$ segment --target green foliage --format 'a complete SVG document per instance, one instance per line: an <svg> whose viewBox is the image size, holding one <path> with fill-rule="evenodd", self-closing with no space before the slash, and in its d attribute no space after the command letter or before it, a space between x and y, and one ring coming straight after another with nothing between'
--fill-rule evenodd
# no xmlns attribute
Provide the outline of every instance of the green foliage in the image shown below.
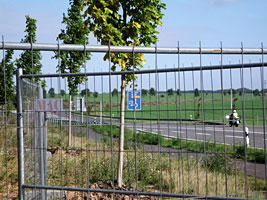
<svg viewBox="0 0 267 200"><path fill-rule="evenodd" d="M93 95L96 99L98 96L98 92L95 91L93 94Z"/></svg>
<svg viewBox="0 0 267 200"><path fill-rule="evenodd" d="M260 96L260 91L257 89L256 88L253 92L253 95L256 96Z"/></svg>
<svg viewBox="0 0 267 200"><path fill-rule="evenodd" d="M83 89L80 94L82 95L80 96L84 96L83 97L87 95L89 98L91 94L91 93L89 89L87 88L85 89Z"/></svg>
<svg viewBox="0 0 267 200"><path fill-rule="evenodd" d="M13 50L8 50L5 52L5 56L0 63L0 103L1 101L0 106L6 104L8 112L9 113L15 103L16 99L15 94L15 85L13 79L13 75L15 74L14 63L12 62Z"/></svg>
<svg viewBox="0 0 267 200"><path fill-rule="evenodd" d="M62 23L66 26L65 29L61 29L61 33L59 34L58 39L61 40L65 44L81 44L83 45L88 44L88 39L89 31L86 27L83 20L82 14L83 0L69 0L70 8L68 9L67 16L64 12L63 19ZM58 68L61 73L78 73L80 72L85 60L89 60L91 55L87 52L84 56L84 52L63 51L59 53L55 51L55 56L52 58L58 58L60 55L61 62ZM84 82L85 77L68 77L68 84L69 90L71 95L77 94L78 90L78 85Z"/></svg>
<svg viewBox="0 0 267 200"><path fill-rule="evenodd" d="M218 153L216 154L212 154L210 155L206 158L202 158L201 161L201 166L202 168L206 168L210 171L215 171L223 173L225 173L225 169L228 174L233 173L233 167L231 159L229 155L225 155L222 153Z"/></svg>
<svg viewBox="0 0 267 200"><path fill-rule="evenodd" d="M236 103L238 99L238 97L234 97L233 102L233 109L237 109L236 106L237 108Z"/></svg>
<svg viewBox="0 0 267 200"><path fill-rule="evenodd" d="M168 89L167 92L168 96L172 96L174 93L172 88L170 89Z"/></svg>
<svg viewBox="0 0 267 200"><path fill-rule="evenodd" d="M142 96L147 96L148 92L148 90L144 89L142 89L141 92Z"/></svg>
<svg viewBox="0 0 267 200"><path fill-rule="evenodd" d="M22 68L24 74L40 74L41 72L42 65L40 61L42 59L40 51L36 51L26 50L20 55L20 58L16 60L16 64L18 68ZM21 43L35 43L36 41L36 35L37 25L36 27L37 20L30 18L27 14L26 19L26 31L25 29L26 34L24 38L24 39L21 40ZM40 78L36 78L35 80L40 82Z"/></svg>
<svg viewBox="0 0 267 200"><path fill-rule="evenodd" d="M55 89L54 88L50 88L48 92L48 93L50 96L51 97L55 97Z"/></svg>
<svg viewBox="0 0 267 200"><path fill-rule="evenodd" d="M107 103L104 108L104 111L108 112L109 110L110 112L110 105L111 104Z"/></svg>
<svg viewBox="0 0 267 200"><path fill-rule="evenodd" d="M150 96L155 96L156 91L155 90L154 88L150 88L149 93Z"/></svg>
<svg viewBox="0 0 267 200"><path fill-rule="evenodd" d="M240 89L239 94L239 96L242 96L243 92L243 89Z"/></svg>
<svg viewBox="0 0 267 200"><path fill-rule="evenodd" d="M199 95L199 91L197 87L194 91L195 98L196 97L200 96Z"/></svg>
<svg viewBox="0 0 267 200"><path fill-rule="evenodd" d="M195 118L198 119L200 119L200 114L201 102L202 98L199 98L197 102L198 102L197 105L197 109L195 114ZM196 95L196 94L195 93L195 95Z"/></svg>
<svg viewBox="0 0 267 200"><path fill-rule="evenodd" d="M181 96L182 93L180 89L177 89L176 94L179 96Z"/></svg>
<svg viewBox="0 0 267 200"><path fill-rule="evenodd" d="M67 95L66 94L65 90L60 89L62 90L60 90L60 95L63 96Z"/></svg>
<svg viewBox="0 0 267 200"><path fill-rule="evenodd" d="M156 43L158 37L157 36L158 32L156 30L157 26L162 24L161 20L163 16L162 11L166 5L159 0L148 1L144 0L127 1L121 0L110 1L88 0L84 4L85 9L84 14L86 18L86 22L89 28L100 43L102 45L107 45L109 44L119 46L149 46ZM111 62L113 63L112 70L116 71L116 66L120 66L122 71L132 71L132 65L135 69L139 69L145 61L143 55L140 53L135 54L119 53L111 53ZM131 81L137 78L132 75L122 76L122 80L126 81L126 85ZM103 60L109 59L109 55L107 52ZM133 64L133 58L134 60L134 67Z"/></svg>
<svg viewBox="0 0 267 200"><path fill-rule="evenodd" d="M118 91L115 87L112 92L112 96L117 96L118 95Z"/></svg>
<svg viewBox="0 0 267 200"><path fill-rule="evenodd" d="M232 89L232 93L234 97L236 94L236 90Z"/></svg>

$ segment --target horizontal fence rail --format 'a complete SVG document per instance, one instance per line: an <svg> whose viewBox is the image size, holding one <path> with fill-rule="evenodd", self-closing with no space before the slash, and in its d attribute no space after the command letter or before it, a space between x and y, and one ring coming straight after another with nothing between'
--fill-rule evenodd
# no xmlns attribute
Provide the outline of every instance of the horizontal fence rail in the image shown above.
<svg viewBox="0 0 267 200"><path fill-rule="evenodd" d="M199 71L215 70L226 69L231 69L250 68L254 68L267 66L267 63L251 63L247 64L243 64L225 65L205 66L197 67L191 67L173 68L155 69L147 70L129 71L125 71L105 72L97 72L77 73L70 73L44 74L40 74L22 75L21 78L37 78L60 77L70 77L91 76L103 76L112 75L133 74L148 74L159 73L174 72L178 72Z"/></svg>
<svg viewBox="0 0 267 200"><path fill-rule="evenodd" d="M154 53L161 54L218 54L267 54L267 48L179 48L157 47L134 47L124 46L126 47L118 46L93 46L85 45L63 44L42 44L32 43L34 44L28 43L14 43L6 42L1 44L0 45L0 49L26 50L49 51L69 51L92 52L100 52L105 53L103 52L126 53L135 53L156 54Z"/></svg>

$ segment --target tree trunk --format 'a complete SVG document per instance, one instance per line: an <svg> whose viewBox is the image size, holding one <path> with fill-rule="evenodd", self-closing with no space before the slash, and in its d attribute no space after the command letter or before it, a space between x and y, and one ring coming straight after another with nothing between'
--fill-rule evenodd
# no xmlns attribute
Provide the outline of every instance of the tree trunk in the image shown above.
<svg viewBox="0 0 267 200"><path fill-rule="evenodd" d="M71 101L72 97L73 96L69 95L69 118L68 133L68 146L71 146L71 142L72 144L71 139L71 127L72 117L71 119L72 112L71 114L72 108Z"/></svg>
<svg viewBox="0 0 267 200"><path fill-rule="evenodd" d="M118 186L121 187L122 187L123 181L122 179L123 175L123 164L124 146L124 133L125 109L125 96L126 84L125 75L122 75L121 80L122 81L121 86L121 93L120 118L120 130L119 145L119 149L118 166L117 176Z"/></svg>

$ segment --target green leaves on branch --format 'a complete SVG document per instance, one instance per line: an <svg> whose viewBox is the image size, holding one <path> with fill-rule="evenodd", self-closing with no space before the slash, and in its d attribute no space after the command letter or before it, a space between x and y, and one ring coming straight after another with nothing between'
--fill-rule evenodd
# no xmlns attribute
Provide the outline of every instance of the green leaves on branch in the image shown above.
<svg viewBox="0 0 267 200"><path fill-rule="evenodd" d="M161 20L163 16L162 11L167 6L159 0L132 0L128 1L122 0L112 0L108 1L100 0L86 0L84 4L84 16L90 31L92 31L94 35L101 44L102 45L131 46L150 46L151 44L155 44L158 38L156 29L158 25L162 25ZM109 60L113 63L112 70L115 71L118 65L121 69L121 71L129 71L133 70L132 66L137 70L142 67L145 62L143 55L139 53L139 54L120 53L111 53L110 58L108 53L104 56L104 60ZM127 84L134 78L127 75L125 77Z"/></svg>
<svg viewBox="0 0 267 200"><path fill-rule="evenodd" d="M14 63L12 62L13 50L8 50L5 52L5 56L0 63L0 107L5 104L7 103L7 110L10 111L10 110L13 106L12 105L14 102L14 105L16 100L15 95L15 85L13 79L14 73L15 75ZM6 90L6 94L5 92Z"/></svg>
<svg viewBox="0 0 267 200"><path fill-rule="evenodd" d="M16 60L16 64L18 68L22 68L24 74L40 74L41 72L42 65L40 61L42 59L40 51L36 51L26 50L20 55L20 58ZM25 34L24 39L21 40L21 43L35 43L36 41L36 32L37 28L36 23L38 21L32 18L27 15L26 18L26 30L25 28L26 36ZM41 78L36 78L36 81L39 81L40 79Z"/></svg>
<svg viewBox="0 0 267 200"><path fill-rule="evenodd" d="M59 33L58 39L63 41L64 44L80 44L84 45L88 44L88 39L89 31L84 22L82 14L83 4L83 0L70 0L70 8L68 9L67 16L64 12L63 19L62 23L66 25L65 29L62 29L60 35ZM62 73L79 73L81 70L82 65L83 67L85 60L90 60L90 53L76 52L59 52L55 52L55 56L52 58L60 58L61 63L57 66L59 71ZM78 90L78 85L83 83L85 79L84 77L68 77L68 85L70 94L77 94Z"/></svg>

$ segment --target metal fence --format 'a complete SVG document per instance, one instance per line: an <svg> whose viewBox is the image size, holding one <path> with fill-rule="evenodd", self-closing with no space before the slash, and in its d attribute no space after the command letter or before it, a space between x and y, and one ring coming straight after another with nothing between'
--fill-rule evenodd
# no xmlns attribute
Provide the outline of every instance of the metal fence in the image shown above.
<svg viewBox="0 0 267 200"><path fill-rule="evenodd" d="M18 147L18 176L19 198L24 199L95 199L107 198L120 199L132 198L137 199L169 198L214 199L265 199L267 195L266 132L265 105L266 107L265 90L266 64L264 60L267 49L261 48L256 49L238 48L192 48L128 47L36 44L4 43L0 48L20 50L102 52L122 52L132 54L141 53L150 54L154 57L149 64L154 67L137 71L110 71L111 62L106 62L108 71L87 72L87 62L84 60L84 72L72 74L23 74L18 70L17 77L17 125ZM123 187L118 187L116 182L119 150L120 104L121 92L120 94L121 75L134 74L138 79L131 83L132 87L127 87L125 107L125 134L123 174ZM35 111L34 105L35 99L43 99L41 84L36 82L36 77L47 83L46 89L55 88L56 94L48 93L46 99L61 99L60 110L56 112ZM7 156L9 147L6 143L2 159L6 161L4 177L6 181L1 193L3 198L9 198L10 191L17 187L16 180L11 188L8 181L12 179L8 162L15 162ZM67 77L85 77L84 84L79 85L79 92L73 96L73 102L70 110ZM128 110L128 95L141 91L141 109ZM173 67L159 67L159 60L163 58L162 54L175 57L177 64ZM242 122L238 127L229 125L228 115L236 109ZM198 60L197 66L184 67L182 63L187 59ZM1 130L6 141L8 141L7 123L2 123ZM226 64L226 58L232 61L240 60L238 64ZM2 115L6 122L9 118L6 110ZM205 65L210 58L216 65ZM83 97L84 102L75 102L75 99ZM256 59L261 61L251 63L250 59ZM71 123L71 138L69 128ZM70 112L72 117L69 122Z"/></svg>

